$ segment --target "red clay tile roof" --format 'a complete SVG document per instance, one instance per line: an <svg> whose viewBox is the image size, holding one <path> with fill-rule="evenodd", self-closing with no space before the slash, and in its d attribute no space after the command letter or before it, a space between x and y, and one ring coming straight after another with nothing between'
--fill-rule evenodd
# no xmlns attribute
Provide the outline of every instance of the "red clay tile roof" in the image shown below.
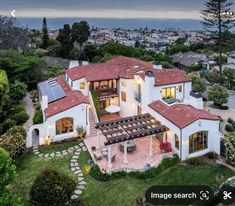
<svg viewBox="0 0 235 206"><path fill-rule="evenodd" d="M58 100L48 104L48 108L45 109L45 115L47 118L59 113L67 110L73 107L83 103L85 104L89 104L89 102L88 97L84 96L80 91L74 91L70 89L65 80L65 76L63 75L58 77L57 78L57 83L61 85L67 96Z"/></svg>
<svg viewBox="0 0 235 206"><path fill-rule="evenodd" d="M149 107L170 121L175 125L180 128L184 128L191 124L192 123L200 119L211 120L218 121L220 120L218 116L213 115L206 111L201 109L197 109L189 105L177 104L175 104L171 106L169 106L160 101L157 101L150 104L149 103Z"/></svg>
<svg viewBox="0 0 235 206"><path fill-rule="evenodd" d="M103 80L123 78L128 79L133 79L135 75L139 75L143 80L145 77L145 73L148 71L152 71L155 75L155 86L163 85L180 83L185 82L190 82L191 80L184 72L177 69L166 70L162 70L154 69L152 64L146 62L138 59L121 56L113 58L102 64L93 64L81 66L73 68L67 70L67 73L72 80L74 81L85 77L87 81L99 81Z"/></svg>
<svg viewBox="0 0 235 206"><path fill-rule="evenodd" d="M191 79L182 71L178 69L169 69L167 70L156 70L154 71L155 77L155 86L166 85L170 84L174 84L186 82L191 82Z"/></svg>
<svg viewBox="0 0 235 206"><path fill-rule="evenodd" d="M118 79L119 68L116 66L106 64L102 63L104 64L93 64L85 65L73 68L67 69L67 71L66 71L70 78L74 81L82 78L86 78L87 81L98 81L112 79Z"/></svg>

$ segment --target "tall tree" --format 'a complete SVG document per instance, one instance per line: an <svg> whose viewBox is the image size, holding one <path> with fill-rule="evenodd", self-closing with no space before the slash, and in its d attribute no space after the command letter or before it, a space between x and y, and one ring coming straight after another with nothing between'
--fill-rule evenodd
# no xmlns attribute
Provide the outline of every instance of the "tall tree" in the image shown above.
<svg viewBox="0 0 235 206"><path fill-rule="evenodd" d="M65 24L63 28L59 30L59 33L57 39L59 41L61 45L61 47L58 52L59 54L59 56L61 56L65 58L69 58L69 55L71 51L73 48L73 43L71 39L71 29L69 24Z"/></svg>
<svg viewBox="0 0 235 206"><path fill-rule="evenodd" d="M77 22L72 25L71 34L72 41L74 44L74 49L75 57L79 59L84 49L84 45L85 43L88 39L90 35L90 28L87 22L85 21L80 21L82 22Z"/></svg>
<svg viewBox="0 0 235 206"><path fill-rule="evenodd" d="M47 25L47 21L45 17L43 19L42 35L42 43L41 47L44 49L46 49L49 45L49 38Z"/></svg>
<svg viewBox="0 0 235 206"><path fill-rule="evenodd" d="M29 45L28 43L29 37L29 33L28 29L24 28L19 26L17 21L15 19L3 16L0 15L0 49L4 49L5 50L10 49L19 50L24 52L24 51L28 50Z"/></svg>
<svg viewBox="0 0 235 206"><path fill-rule="evenodd" d="M223 33L229 30L234 26L235 18L234 14L231 10L231 7L233 3L228 0L207 0L205 4L204 3L205 7L201 12L203 20L201 23L202 25L204 30L210 34L210 39L214 40L216 44L218 44L219 59L220 73L222 73L222 56L224 40L225 40L224 37Z"/></svg>

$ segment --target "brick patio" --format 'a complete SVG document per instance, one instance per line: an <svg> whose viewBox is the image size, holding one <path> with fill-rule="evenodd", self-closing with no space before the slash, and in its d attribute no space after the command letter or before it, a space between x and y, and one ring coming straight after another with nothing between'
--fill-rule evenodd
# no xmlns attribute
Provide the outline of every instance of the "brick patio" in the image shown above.
<svg viewBox="0 0 235 206"><path fill-rule="evenodd" d="M112 149L112 153L115 153L116 155L115 161L112 163L112 167L109 171L108 166L108 161L106 157L102 157L102 159L97 161L95 161L93 153L91 147L96 146L94 147L99 148L98 144L99 144L98 138L97 136L93 136L85 139L84 142L87 148L93 159L100 168L102 171L106 171L111 172L123 170L129 171L133 171L137 170L142 171L145 169L146 164L152 165L150 166L152 167L157 166L165 156L172 156L172 153L164 154L162 154L159 148L159 144L160 144L159 140L157 138L153 138L153 156L149 158L149 142L148 137L139 138L134 140L136 143L136 149L134 152L130 153L127 154L128 163L124 163L124 153L120 151L118 147L118 143L116 144L111 145ZM105 138L102 134L100 137L100 148L105 147L103 143L107 140ZM101 154L101 150L97 149L96 151Z"/></svg>

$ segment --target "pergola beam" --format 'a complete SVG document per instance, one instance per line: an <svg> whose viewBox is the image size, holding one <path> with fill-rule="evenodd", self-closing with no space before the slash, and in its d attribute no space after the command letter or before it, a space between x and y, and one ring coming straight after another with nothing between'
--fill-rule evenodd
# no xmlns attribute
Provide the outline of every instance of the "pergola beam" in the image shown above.
<svg viewBox="0 0 235 206"><path fill-rule="evenodd" d="M110 121L99 123L96 126L97 129L101 130L107 141L104 143L106 146L125 141L143 137L152 135L160 133L162 133L169 130L166 126L160 124L160 122L155 120L156 119L149 114L141 114L143 115L138 115L121 119Z"/></svg>

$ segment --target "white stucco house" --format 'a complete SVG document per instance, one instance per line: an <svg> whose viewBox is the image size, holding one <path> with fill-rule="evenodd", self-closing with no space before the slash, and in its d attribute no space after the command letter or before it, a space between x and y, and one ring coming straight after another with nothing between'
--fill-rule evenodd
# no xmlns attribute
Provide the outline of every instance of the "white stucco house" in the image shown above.
<svg viewBox="0 0 235 206"><path fill-rule="evenodd" d="M77 66L66 70L66 74L58 77L38 84L42 113L43 111L44 122L39 125L33 125L28 132L27 147L33 147L35 142L33 131L38 130L38 144L43 145L48 136L54 141L58 141L76 136L76 127L83 127L86 131L88 137L93 135L92 132L94 126L90 120L90 116L94 116L95 121L98 122L97 114L94 108L94 104L91 93L95 92L98 98L98 105L102 116L105 112L105 108L113 104L120 106L119 117L127 117L135 115L149 113L158 121L170 129L160 136L161 141L166 141L170 143L174 153L177 153L182 160L189 158L203 155L209 152L214 152L220 155L220 146L221 134L219 130L220 119L204 110L201 96L191 92L192 86L191 79L182 71L178 69L165 70L158 64L152 64L132 58L119 56L100 64L93 64Z"/></svg>

